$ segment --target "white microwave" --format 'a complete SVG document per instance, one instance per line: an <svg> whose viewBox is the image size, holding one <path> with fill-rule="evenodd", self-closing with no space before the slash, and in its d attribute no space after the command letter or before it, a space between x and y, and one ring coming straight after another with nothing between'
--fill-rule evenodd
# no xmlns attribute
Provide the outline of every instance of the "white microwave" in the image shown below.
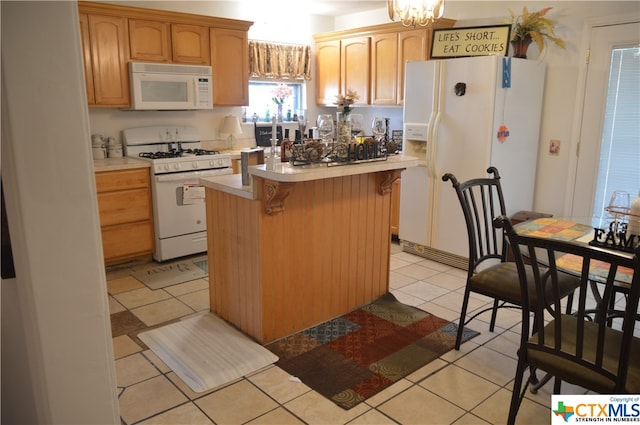
<svg viewBox="0 0 640 425"><path fill-rule="evenodd" d="M131 110L188 110L213 109L212 68L208 66L136 62L135 62L129 62L131 94Z"/></svg>

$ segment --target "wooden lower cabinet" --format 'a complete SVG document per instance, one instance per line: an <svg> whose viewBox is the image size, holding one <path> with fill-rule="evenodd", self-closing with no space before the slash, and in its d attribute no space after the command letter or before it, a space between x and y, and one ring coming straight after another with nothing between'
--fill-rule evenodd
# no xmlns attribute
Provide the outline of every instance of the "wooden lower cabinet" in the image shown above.
<svg viewBox="0 0 640 425"><path fill-rule="evenodd" d="M101 229L104 259L106 263L111 264L153 253L153 225L149 222L135 222L103 227Z"/></svg>
<svg viewBox="0 0 640 425"><path fill-rule="evenodd" d="M154 247L154 241L149 168L138 168L124 170L96 172L96 185L101 227L104 260L106 264L111 264L142 256L152 254Z"/></svg>

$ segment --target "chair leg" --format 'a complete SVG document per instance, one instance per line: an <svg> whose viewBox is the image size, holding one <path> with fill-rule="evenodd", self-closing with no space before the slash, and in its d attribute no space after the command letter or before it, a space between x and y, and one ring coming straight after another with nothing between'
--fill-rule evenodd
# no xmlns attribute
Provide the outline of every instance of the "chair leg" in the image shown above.
<svg viewBox="0 0 640 425"><path fill-rule="evenodd" d="M532 385L529 391L533 394L537 394L538 390L545 385L549 380L553 376L547 373L543 378L539 380L535 379L535 380L536 381L532 380ZM535 370L531 370L533 371L531 372L535 374Z"/></svg>
<svg viewBox="0 0 640 425"><path fill-rule="evenodd" d="M557 377L555 377L554 380L554 389L553 393L556 394L560 394L561 386L561 379Z"/></svg>
<svg viewBox="0 0 640 425"><path fill-rule="evenodd" d="M572 293L567 296L566 314L569 315L571 314L572 310L573 296L575 295Z"/></svg>
<svg viewBox="0 0 640 425"><path fill-rule="evenodd" d="M614 313L615 309L616 296L618 293L618 291L614 289L609 304L609 311ZM612 327L613 323L613 316L608 315L610 314L605 313L605 317L609 316L609 317L606 324L607 327Z"/></svg>
<svg viewBox="0 0 640 425"><path fill-rule="evenodd" d="M460 350L461 340L465 323L466 314L470 293L469 289L466 287L465 291L461 312L456 338L455 346L455 350Z"/></svg>
<svg viewBox="0 0 640 425"><path fill-rule="evenodd" d="M498 306L499 303L498 299L495 299L494 302L491 316L490 327L489 329L491 333L492 332L494 331L496 321Z"/></svg>
<svg viewBox="0 0 640 425"><path fill-rule="evenodd" d="M517 365L515 378L512 391L512 395L508 417L508 425L512 425L515 424L515 420L526 388L522 388L523 380L524 373L527 366L525 362L519 359Z"/></svg>

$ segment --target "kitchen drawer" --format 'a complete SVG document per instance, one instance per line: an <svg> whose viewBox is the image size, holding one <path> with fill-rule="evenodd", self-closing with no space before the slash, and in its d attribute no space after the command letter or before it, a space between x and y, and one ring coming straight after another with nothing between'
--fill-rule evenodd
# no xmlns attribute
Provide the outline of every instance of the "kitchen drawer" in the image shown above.
<svg viewBox="0 0 640 425"><path fill-rule="evenodd" d="M112 171L96 172L96 187L98 193L128 189L149 187L150 181L149 168L141 168L137 169L131 169Z"/></svg>
<svg viewBox="0 0 640 425"><path fill-rule="evenodd" d="M150 200L150 190L147 188L142 188L113 192L98 193L98 201L101 226L107 226L131 222L150 220L152 215Z"/></svg>
<svg viewBox="0 0 640 425"><path fill-rule="evenodd" d="M153 226L151 221L130 223L102 228L102 239L104 259L107 262L123 258L128 258L146 254L153 252Z"/></svg>

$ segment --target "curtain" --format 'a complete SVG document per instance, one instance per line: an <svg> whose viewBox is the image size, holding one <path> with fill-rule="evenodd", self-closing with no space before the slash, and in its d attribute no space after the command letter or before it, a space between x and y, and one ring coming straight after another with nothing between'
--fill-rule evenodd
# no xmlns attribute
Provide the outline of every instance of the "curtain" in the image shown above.
<svg viewBox="0 0 640 425"><path fill-rule="evenodd" d="M250 76L254 77L288 79L310 79L310 46L306 45L293 45L264 42L249 40L249 58Z"/></svg>

